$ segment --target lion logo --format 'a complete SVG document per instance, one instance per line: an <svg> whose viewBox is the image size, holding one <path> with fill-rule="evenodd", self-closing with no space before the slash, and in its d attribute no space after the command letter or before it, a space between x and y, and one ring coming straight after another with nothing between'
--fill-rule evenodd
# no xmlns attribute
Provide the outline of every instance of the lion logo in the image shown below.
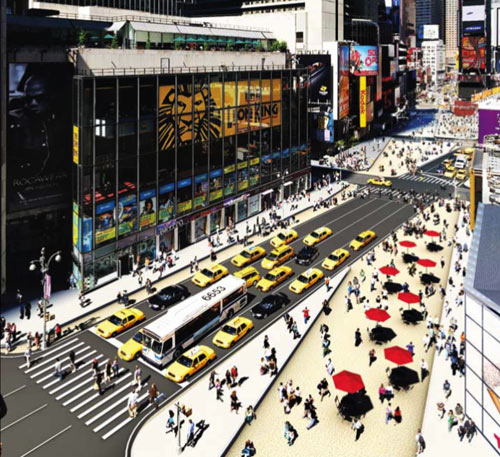
<svg viewBox="0 0 500 457"><path fill-rule="evenodd" d="M197 143L207 141L211 138L220 138L222 134L222 119L216 110L217 106L215 100L209 96L208 86L202 86L200 90L192 94L191 85L177 84L177 146L184 146L193 140ZM175 125L175 105L176 101L175 92L175 85L160 87L159 130L159 142L161 150L169 149L174 147L176 134Z"/></svg>

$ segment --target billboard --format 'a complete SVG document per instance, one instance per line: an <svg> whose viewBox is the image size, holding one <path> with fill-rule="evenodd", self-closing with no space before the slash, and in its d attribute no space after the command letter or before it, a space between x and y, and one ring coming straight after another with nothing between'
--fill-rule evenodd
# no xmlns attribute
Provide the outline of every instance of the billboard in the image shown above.
<svg viewBox="0 0 500 457"><path fill-rule="evenodd" d="M484 70L486 66L486 41L485 37L480 37L468 36L462 38L461 60L463 69L479 69Z"/></svg>
<svg viewBox="0 0 500 457"><path fill-rule="evenodd" d="M428 24L424 25L420 25L418 33L418 38L422 40L435 40L439 39L439 25L435 24Z"/></svg>
<svg viewBox="0 0 500 457"><path fill-rule="evenodd" d="M479 109L479 136L478 140L479 144L486 144L495 142L495 140L500 140L500 109Z"/></svg>
<svg viewBox="0 0 500 457"><path fill-rule="evenodd" d="M463 6L462 11L462 22L481 21L485 21L486 17L485 8L485 4L481 5Z"/></svg>
<svg viewBox="0 0 500 457"><path fill-rule="evenodd" d="M332 83L331 60L330 54L305 54L297 56L298 65L301 67L307 67L309 74L309 78L307 83L308 89L308 97L311 102L331 103L332 97Z"/></svg>
<svg viewBox="0 0 500 457"><path fill-rule="evenodd" d="M7 115L7 200L8 212L44 207L68 201L70 194L70 169L73 156L78 152L72 147L73 134L70 103L73 68L71 64L63 63L38 63L34 64L16 63L9 65L9 89Z"/></svg>
<svg viewBox="0 0 500 457"><path fill-rule="evenodd" d="M313 119L316 123L316 140L320 142L334 143L333 112L327 113L321 113L313 115Z"/></svg>
<svg viewBox="0 0 500 457"><path fill-rule="evenodd" d="M339 87L339 102L338 119L343 119L349 115L349 70L350 48L348 45L340 45L339 48L338 62L339 74L339 79L338 83Z"/></svg>
<svg viewBox="0 0 500 457"><path fill-rule="evenodd" d="M159 87L159 143L161 150L166 150L174 147L176 137L178 146L189 145L193 140L195 143L208 141L209 137L214 138L219 138L277 125L281 124L281 79L265 80L254 79L249 81L238 81L214 82L197 86L193 94L191 84L177 83L177 95L175 85L165 85Z"/></svg>
<svg viewBox="0 0 500 457"><path fill-rule="evenodd" d="M466 21L468 22L463 22L463 34L466 35L484 35L485 26L485 22L483 21Z"/></svg>
<svg viewBox="0 0 500 457"><path fill-rule="evenodd" d="M366 127L367 117L366 108L367 102L367 98L366 77L360 77L359 86L360 90L359 97L359 106L360 124L360 128Z"/></svg>
<svg viewBox="0 0 500 457"><path fill-rule="evenodd" d="M375 46L361 46L357 45L351 47L350 54L350 72L356 76L377 76L379 67L378 60L378 48Z"/></svg>

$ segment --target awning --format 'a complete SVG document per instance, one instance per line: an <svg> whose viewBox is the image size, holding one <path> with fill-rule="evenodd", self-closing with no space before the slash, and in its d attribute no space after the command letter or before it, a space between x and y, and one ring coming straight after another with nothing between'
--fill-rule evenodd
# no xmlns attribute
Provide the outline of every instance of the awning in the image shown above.
<svg viewBox="0 0 500 457"><path fill-rule="evenodd" d="M170 24L162 24L143 22L138 22L132 21L130 23L134 30L144 32L172 33L179 33L177 26Z"/></svg>
<svg viewBox="0 0 500 457"><path fill-rule="evenodd" d="M293 184L293 182L292 181L288 181L284 183L284 186L288 186Z"/></svg>
<svg viewBox="0 0 500 457"><path fill-rule="evenodd" d="M114 22L111 26L107 28L108 31L113 32L119 31L125 25L126 21L120 21L118 22Z"/></svg>
<svg viewBox="0 0 500 457"><path fill-rule="evenodd" d="M262 196L270 194L274 191L274 189L270 189L268 190L267 190L261 193Z"/></svg>

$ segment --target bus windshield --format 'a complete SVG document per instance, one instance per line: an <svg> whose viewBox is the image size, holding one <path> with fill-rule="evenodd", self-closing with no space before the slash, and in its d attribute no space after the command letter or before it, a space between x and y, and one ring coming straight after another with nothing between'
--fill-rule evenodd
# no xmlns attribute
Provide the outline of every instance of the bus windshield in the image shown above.
<svg viewBox="0 0 500 457"><path fill-rule="evenodd" d="M162 350L162 343L144 334L143 345L154 352L158 354L161 354Z"/></svg>

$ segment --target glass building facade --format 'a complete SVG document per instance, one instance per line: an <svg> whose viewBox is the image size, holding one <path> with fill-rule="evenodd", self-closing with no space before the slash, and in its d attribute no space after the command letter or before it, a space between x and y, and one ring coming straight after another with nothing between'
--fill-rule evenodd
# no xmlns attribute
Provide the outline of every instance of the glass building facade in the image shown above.
<svg viewBox="0 0 500 457"><path fill-rule="evenodd" d="M147 257L154 258L159 250L182 249L233 222L238 222L270 206L275 200L307 188L310 178L310 164L307 119L307 87L300 86L305 70L293 69L266 70L213 73L190 73L146 76L74 77L73 150L73 272L86 291L128 272L131 259L143 263Z"/></svg>

